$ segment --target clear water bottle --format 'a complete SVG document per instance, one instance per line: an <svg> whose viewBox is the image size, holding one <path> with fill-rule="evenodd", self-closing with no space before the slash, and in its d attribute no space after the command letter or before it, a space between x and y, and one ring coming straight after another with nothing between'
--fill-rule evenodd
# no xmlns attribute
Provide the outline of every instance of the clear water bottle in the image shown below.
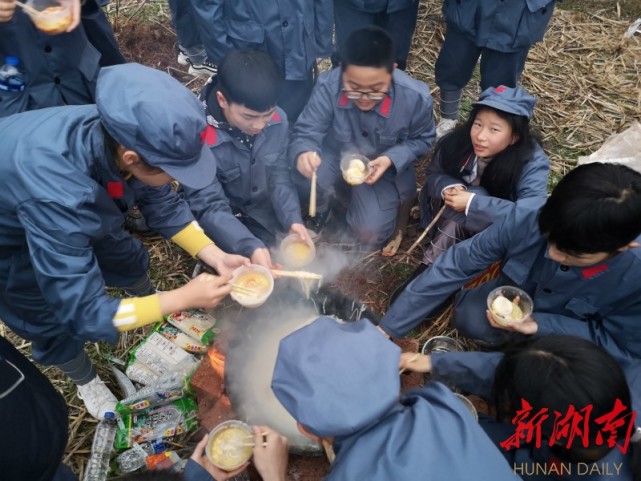
<svg viewBox="0 0 641 481"><path fill-rule="evenodd" d="M113 412L106 412L103 420L98 424L93 440L91 456L87 464L83 481L106 481L110 468L110 459L113 448L116 432L116 420Z"/></svg>
<svg viewBox="0 0 641 481"><path fill-rule="evenodd" d="M7 56L5 60L5 64L0 67L0 90L14 92L19 92L25 90L25 80L23 72L19 68L20 61L17 57L11 56Z"/></svg>

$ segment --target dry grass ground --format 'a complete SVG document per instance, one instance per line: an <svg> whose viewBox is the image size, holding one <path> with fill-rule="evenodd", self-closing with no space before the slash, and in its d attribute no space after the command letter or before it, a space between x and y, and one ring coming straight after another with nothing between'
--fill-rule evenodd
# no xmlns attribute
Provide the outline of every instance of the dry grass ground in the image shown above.
<svg viewBox="0 0 641 481"><path fill-rule="evenodd" d="M641 14L641 0L621 0L617 2L602 0L568 0L556 11L544 42L532 48L523 77L524 86L539 99L534 122L543 135L545 146L553 163L552 184L574 164L577 157L597 149L611 133L620 131L634 119L641 120L641 33L624 41L623 34L633 20ZM169 23L169 12L166 2L153 0L127 0L114 3L109 7L123 51L129 59L169 72L195 90L199 89L203 82L185 75L186 68L176 64L175 35ZM395 258L384 258L377 253L364 257L351 269L342 273L336 283L344 293L367 302L375 312L384 313L390 290L405 278L418 263L417 255L410 257L402 255L414 239L408 237ZM409 69L412 75L429 83L438 102L438 92L434 84L434 65L444 33L440 9L441 2L422 1ZM81 474L89 452L95 423L86 413L71 384L54 367L42 369L67 400L70 411L70 428L68 448L64 461L77 473ZM193 267L193 261L161 238L145 239L152 258L152 277L158 289L170 289L185 282ZM129 349L144 336L144 331L123 335L117 346L94 344L88 346L88 350L99 366L102 377L110 380L108 355L125 361ZM416 335L422 339L438 333L450 333L448 322L450 313L446 311L427 331ZM479 93L476 78L465 90L467 109ZM29 355L31 345L6 332L24 354Z"/></svg>

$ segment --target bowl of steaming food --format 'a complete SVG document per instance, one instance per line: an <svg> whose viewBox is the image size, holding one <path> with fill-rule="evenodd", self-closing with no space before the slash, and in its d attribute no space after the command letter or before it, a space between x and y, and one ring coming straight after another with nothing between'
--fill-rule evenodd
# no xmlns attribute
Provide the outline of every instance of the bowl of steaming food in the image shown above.
<svg viewBox="0 0 641 481"><path fill-rule="evenodd" d="M241 266L234 271L230 283L232 285L231 298L240 304L245 307L252 308L258 307L265 303L273 291L274 285L274 281L270 271L261 265L251 264L249 267L245 266Z"/></svg>
<svg viewBox="0 0 641 481"><path fill-rule="evenodd" d="M240 421L235 420L231 420L222 423L217 426L210 432L206 450L206 454L211 463L215 466L226 471L232 471L240 467L248 461L252 457L254 438L251 429L248 425Z"/></svg>
<svg viewBox="0 0 641 481"><path fill-rule="evenodd" d="M290 234L283 239L280 244L280 256L284 265L294 268L298 268L303 267L309 264L314 260L316 252L314 244L310 239L304 240L297 234Z"/></svg>
<svg viewBox="0 0 641 481"><path fill-rule="evenodd" d="M72 22L72 2L69 0L28 0L25 5L32 8L26 11L33 22L37 29L47 34L53 35L62 33L66 31Z"/></svg>
<svg viewBox="0 0 641 481"><path fill-rule="evenodd" d="M520 323L529 318L533 311L533 302L530 296L524 290L511 286L501 286L491 291L487 299L487 305L495 321L499 324L506 326L511 324Z"/></svg>
<svg viewBox="0 0 641 481"><path fill-rule="evenodd" d="M340 165L344 180L349 184L353 186L362 184L370 173L369 160L364 156L356 154L345 155L341 160Z"/></svg>

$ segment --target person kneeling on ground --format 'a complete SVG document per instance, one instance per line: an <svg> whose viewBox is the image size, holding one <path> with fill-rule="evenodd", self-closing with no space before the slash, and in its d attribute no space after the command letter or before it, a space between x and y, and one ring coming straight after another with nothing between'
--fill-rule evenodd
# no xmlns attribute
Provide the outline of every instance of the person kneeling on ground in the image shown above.
<svg viewBox="0 0 641 481"><path fill-rule="evenodd" d="M399 205L416 194L416 180L414 162L430 150L434 137L433 103L428 86L394 67L395 54L393 42L386 32L375 26L352 31L342 48L340 68L321 74L308 103L295 125L289 149L292 164L296 165L295 180L304 196L309 197L311 179L316 171L318 186L318 215L310 220L310 227L319 232L327 220L335 195L341 191L347 191L348 206L345 222L359 242L373 248L379 247L393 234ZM340 168L341 155L356 153L368 158L371 171L363 183L349 188L343 180Z"/></svg>
<svg viewBox="0 0 641 481"><path fill-rule="evenodd" d="M531 210L516 205L506 217L475 236L454 246L438 257L434 264L411 282L392 305L380 322L381 330L393 337L401 337L418 324L467 282L477 276L495 262L501 261L501 272L498 278L473 288L460 291L455 302L454 326L465 336L492 344L503 343L510 332L539 336L554 333L572 334L593 341L618 359L641 358L641 284L635 281L641 273L641 174L625 166L595 163L579 166L570 172L561 180L540 210ZM498 325L486 311L488 294L495 288L504 285L518 286L531 296L535 312L523 322Z"/></svg>
<svg viewBox="0 0 641 481"><path fill-rule="evenodd" d="M296 233L304 240L309 238L302 221L301 210L296 189L291 179L291 170L287 161L288 123L285 113L276 105L282 81L277 66L267 53L254 50L238 50L230 53L219 66L219 73L205 86L202 96L206 105L208 127L205 139L216 160L216 175L211 183L200 190L183 186L182 193L205 232L225 250L250 257L253 263L272 268L270 253L266 246L272 246L288 233Z"/></svg>
<svg viewBox="0 0 641 481"><path fill-rule="evenodd" d="M384 337L368 319L346 322L323 316L281 340L272 382L274 393L286 410L298 421L301 432L332 444L336 457L325 480L366 480L370 481L479 479L496 481L517 479L509 465L466 408L447 387L440 383L432 383L400 395L399 363L401 355L400 348Z"/></svg>
<svg viewBox="0 0 641 481"><path fill-rule="evenodd" d="M31 341L33 359L46 365L57 365L78 387L78 392L91 416L101 418L105 412L114 411L117 400L100 379L84 350L85 341L117 342L120 332L161 320L166 313L192 308L212 308L230 292L230 271L250 260L223 252L202 232L186 204L171 190L172 179L196 188L206 185L213 176L214 158L199 138L206 125L201 105L189 90L167 74L135 63L103 68L98 78L96 105L59 107L16 114L0 120L0 149L4 156L0 166L0 211L4 212L0 230L0 318L18 335ZM152 228L217 270L222 276L203 275L178 289L157 294L148 276L149 257L141 242L123 230L124 213L136 202ZM105 291L105 285L123 288L132 299L112 298ZM171 98L171 102L159 102L160 98Z"/></svg>

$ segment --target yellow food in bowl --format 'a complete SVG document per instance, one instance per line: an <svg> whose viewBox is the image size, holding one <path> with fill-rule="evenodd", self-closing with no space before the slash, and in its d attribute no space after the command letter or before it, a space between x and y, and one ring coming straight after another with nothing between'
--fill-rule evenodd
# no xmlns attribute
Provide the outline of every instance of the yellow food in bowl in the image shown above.
<svg viewBox="0 0 641 481"><path fill-rule="evenodd" d="M230 426L214 434L213 438L209 443L209 456L214 465L222 469L230 471L239 467L249 460L252 455L252 450L253 438L246 430L239 427Z"/></svg>
<svg viewBox="0 0 641 481"><path fill-rule="evenodd" d="M298 266L302 266L310 262L313 255L312 250L307 243L302 241L296 242L289 242L283 249L284 254L287 259L287 263L293 265Z"/></svg>
<svg viewBox="0 0 641 481"><path fill-rule="evenodd" d="M364 182L368 174L367 169L365 163L358 159L353 159L348 163L348 168L344 170L343 175L344 179L348 184L353 185L358 185Z"/></svg>
<svg viewBox="0 0 641 481"><path fill-rule="evenodd" d="M247 272L238 276L234 282L234 284L251 290L256 293L256 297L241 291L235 293L236 296L246 298L261 297L269 291L271 287L270 279L263 274L258 272Z"/></svg>
<svg viewBox="0 0 641 481"><path fill-rule="evenodd" d="M492 313L502 321L506 323L515 322L519 322L523 320L523 314L522 310L518 304L518 302L511 301L503 296L498 296L492 303L491 307Z"/></svg>
<svg viewBox="0 0 641 481"><path fill-rule="evenodd" d="M72 18L67 7L59 6L53 6L42 10L39 14L32 17L34 23L39 30L48 34L57 34L65 32L71 23L72 22Z"/></svg>

